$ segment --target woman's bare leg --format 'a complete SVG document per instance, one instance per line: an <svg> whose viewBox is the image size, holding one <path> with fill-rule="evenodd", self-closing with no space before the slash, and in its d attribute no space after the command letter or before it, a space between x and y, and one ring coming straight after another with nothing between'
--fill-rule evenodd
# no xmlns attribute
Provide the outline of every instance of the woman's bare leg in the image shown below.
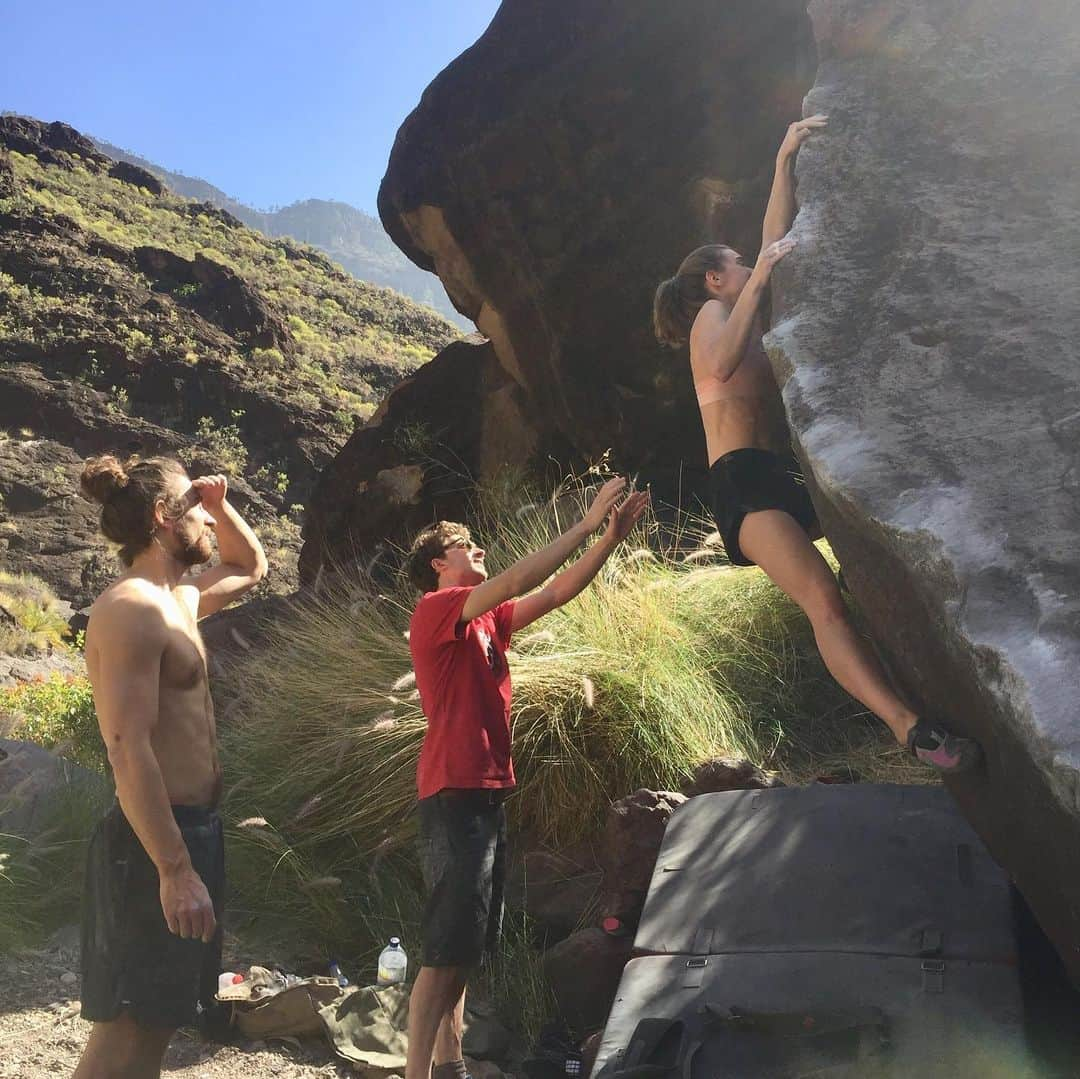
<svg viewBox="0 0 1080 1079"><path fill-rule="evenodd" d="M826 561L794 518L781 510L763 510L746 515L739 532L739 544L746 556L753 561L804 611L811 623L819 651L830 673L847 692L885 722L901 745L906 745L908 733L919 718L896 694L871 647L855 630L833 573Z"/></svg>

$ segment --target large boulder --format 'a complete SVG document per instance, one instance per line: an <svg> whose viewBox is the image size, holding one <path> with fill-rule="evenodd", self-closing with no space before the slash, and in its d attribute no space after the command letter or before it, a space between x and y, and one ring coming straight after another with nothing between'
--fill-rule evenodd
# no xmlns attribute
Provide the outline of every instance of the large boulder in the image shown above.
<svg viewBox="0 0 1080 1079"><path fill-rule="evenodd" d="M391 236L414 261L436 269L454 303L491 339L502 367L529 393L539 418L584 452L597 455L610 447L639 466L703 456L683 365L660 362L649 319L653 289L691 247L719 233L754 251L777 145L814 73L814 52L803 0L739 0L721 5L701 0L657 4L649 0L563 0L538 6L526 0L504 0L485 35L433 82L397 136L379 198L379 211Z"/></svg>
<svg viewBox="0 0 1080 1079"><path fill-rule="evenodd" d="M798 249L777 273L777 319L768 343L821 519L859 604L903 687L919 707L978 737L988 751L986 772L950 786L999 861L1010 871L1074 975L1080 977L1080 481L1080 386L1077 252L1080 248L1080 129L1076 122L1076 58L1080 53L1080 23L1067 0L1020 6L1009 0L941 4L938 0L816 0L810 5L822 63L805 109L831 115L830 131L803 149L799 163Z"/></svg>
<svg viewBox="0 0 1080 1079"><path fill-rule="evenodd" d="M543 849L526 851L520 858L512 858L507 881L507 905L512 909L523 909L549 942L564 938L583 925L594 906L602 876L595 851L590 843L583 843L558 851Z"/></svg>
<svg viewBox="0 0 1080 1079"><path fill-rule="evenodd" d="M89 804L102 797L107 782L100 776L33 743L0 738L0 833L30 839L47 826L58 799L66 789L77 788L86 795Z"/></svg>
<svg viewBox="0 0 1080 1079"><path fill-rule="evenodd" d="M525 0L504 0L485 34L436 78L399 132L379 195L379 212L390 235L415 263L438 273L453 302L492 341L484 367L497 392L471 392L478 363L454 347L460 386L443 401L421 372L411 384L429 395L422 419L431 431L447 431L448 447L431 466L442 472L458 451L457 425L482 429L492 441L481 456L496 462L500 445L512 443L511 464L572 466L613 449L613 463L649 478L660 495L689 489L704 466L704 449L685 358L660 349L650 331L652 292L693 246L721 237L755 253L776 149L814 74L814 48L804 0L682 0L661 4L646 0L557 0L539 5ZM371 474L399 427L386 416L375 437L361 431L309 505L311 525L304 566L309 578L323 561L345 561L375 545L383 521L397 532L453 510L453 503L429 485L396 508L388 498L373 498ZM502 411L511 388L527 421L519 442L515 417ZM452 468L484 481L472 457ZM347 484L354 475L366 486L357 494Z"/></svg>

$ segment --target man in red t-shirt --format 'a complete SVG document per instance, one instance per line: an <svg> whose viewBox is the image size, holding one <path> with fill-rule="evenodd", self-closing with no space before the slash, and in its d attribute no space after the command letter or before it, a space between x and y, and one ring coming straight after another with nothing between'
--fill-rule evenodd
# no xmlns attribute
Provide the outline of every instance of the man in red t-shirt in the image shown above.
<svg viewBox="0 0 1080 1079"><path fill-rule="evenodd" d="M504 797L516 785L511 755L510 678L505 654L513 633L577 596L591 581L619 542L625 539L648 505L648 493L635 492L624 498L627 482L619 477L602 486L582 520L550 544L488 580L483 552L463 525L443 521L416 537L409 556L409 576L423 593L410 622L410 645L418 688L428 725L417 772L421 857L429 896L424 917L422 964L411 995L406 1079L459 1079L467 1076L460 1047L467 973L497 944L501 924L506 852ZM604 535L569 568L543 584L606 521Z"/></svg>

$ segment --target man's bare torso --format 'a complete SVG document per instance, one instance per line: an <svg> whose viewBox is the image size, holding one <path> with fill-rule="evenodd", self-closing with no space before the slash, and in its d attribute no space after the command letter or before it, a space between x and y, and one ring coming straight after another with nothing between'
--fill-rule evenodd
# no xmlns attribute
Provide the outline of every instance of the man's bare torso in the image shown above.
<svg viewBox="0 0 1080 1079"><path fill-rule="evenodd" d="M208 681L206 654L196 620L200 593L194 586L181 585L169 590L136 578L124 578L112 585L97 601L91 611L86 638L86 655L89 676L96 692L111 673L100 664L94 614L100 609L136 589L141 599L152 598L164 624L166 639L158 676L158 715L149 740L172 805L214 806L221 797L222 778L217 749L215 719Z"/></svg>

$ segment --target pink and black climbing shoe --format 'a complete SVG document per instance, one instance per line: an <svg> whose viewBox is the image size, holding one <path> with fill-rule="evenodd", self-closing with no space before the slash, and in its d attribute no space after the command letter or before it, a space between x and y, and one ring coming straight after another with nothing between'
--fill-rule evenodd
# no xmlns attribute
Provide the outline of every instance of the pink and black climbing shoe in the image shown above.
<svg viewBox="0 0 1080 1079"><path fill-rule="evenodd" d="M957 774L970 771L978 766L982 758L982 752L978 743L972 739L952 734L943 728L924 719L918 721L908 734L907 745L910 752L921 762L945 774Z"/></svg>

